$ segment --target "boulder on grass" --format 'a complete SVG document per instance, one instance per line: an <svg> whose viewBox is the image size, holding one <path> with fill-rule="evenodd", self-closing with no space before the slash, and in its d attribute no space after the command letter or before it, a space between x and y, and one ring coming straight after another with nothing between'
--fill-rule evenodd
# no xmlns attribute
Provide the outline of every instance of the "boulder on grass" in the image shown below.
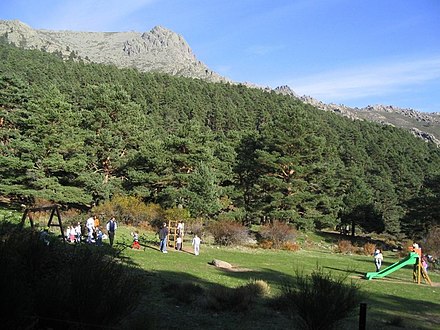
<svg viewBox="0 0 440 330"><path fill-rule="evenodd" d="M232 265L229 263L221 260L215 259L210 263L216 267L222 268L226 268L228 269L232 268Z"/></svg>

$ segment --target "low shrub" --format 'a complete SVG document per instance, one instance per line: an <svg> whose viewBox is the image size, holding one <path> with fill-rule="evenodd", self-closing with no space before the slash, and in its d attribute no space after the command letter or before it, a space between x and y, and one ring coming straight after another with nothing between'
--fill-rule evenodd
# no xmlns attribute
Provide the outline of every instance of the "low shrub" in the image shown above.
<svg viewBox="0 0 440 330"><path fill-rule="evenodd" d="M200 237L202 237L204 233L205 229L204 225L202 220L198 219L195 219L197 220L190 221L185 224L186 229L186 233L196 234Z"/></svg>
<svg viewBox="0 0 440 330"><path fill-rule="evenodd" d="M167 296L172 297L175 302L178 303L190 304L198 299L204 294L204 290L201 286L197 284L192 282L184 281L185 282L171 283L166 285L162 287L162 291L164 291Z"/></svg>
<svg viewBox="0 0 440 330"><path fill-rule="evenodd" d="M248 239L248 229L240 223L229 221L217 221L211 223L208 227L209 232L213 235L215 243L221 245L227 246L230 245L235 244L239 245L245 243Z"/></svg>
<svg viewBox="0 0 440 330"><path fill-rule="evenodd" d="M205 305L208 309L216 311L227 311L244 312L249 310L254 304L258 298L269 294L270 288L266 282L262 280L257 280L249 282L245 285L235 288L231 288L220 286L214 286L207 291L205 297Z"/></svg>
<svg viewBox="0 0 440 330"><path fill-rule="evenodd" d="M296 236L296 230L291 226L283 222L277 221L273 221L271 224L263 226L262 227L259 232L262 241L269 241L273 242L273 248L279 249L282 248L285 243L294 243Z"/></svg>
<svg viewBox="0 0 440 330"><path fill-rule="evenodd" d="M294 252L299 251L301 249L299 245L299 244L291 242L287 242L283 244L282 249Z"/></svg>
<svg viewBox="0 0 440 330"><path fill-rule="evenodd" d="M337 246L337 252L347 254L352 254L356 252L356 247L352 245L351 241L345 240L339 240Z"/></svg>
<svg viewBox="0 0 440 330"><path fill-rule="evenodd" d="M155 222L163 222L164 217L163 212L160 206L155 204L147 205L138 197L132 196L115 195L111 200L102 203L92 208L92 213L94 214L101 215L101 222L104 223L113 216L119 221L129 225L137 226L141 223L147 221L151 223L154 228Z"/></svg>
<svg viewBox="0 0 440 330"><path fill-rule="evenodd" d="M251 282L244 286L256 296L265 296L269 295L271 290L269 285L266 281L262 280L251 280Z"/></svg>
<svg viewBox="0 0 440 330"><path fill-rule="evenodd" d="M363 247L363 253L366 255L373 255L375 251L376 247L376 245L371 243L365 243Z"/></svg>
<svg viewBox="0 0 440 330"><path fill-rule="evenodd" d="M273 246L273 241L267 240L263 240L259 242L259 246L264 249L271 249Z"/></svg>
<svg viewBox="0 0 440 330"><path fill-rule="evenodd" d="M321 268L317 268L309 277L300 272L296 273L293 282L286 284L282 289L282 293L279 298L284 305L287 306L287 310L302 329L326 330L331 329L335 329L340 321L349 316L356 310L362 298L360 290L358 286L352 282L346 283L346 276L341 276L333 278L330 273L325 273Z"/></svg>

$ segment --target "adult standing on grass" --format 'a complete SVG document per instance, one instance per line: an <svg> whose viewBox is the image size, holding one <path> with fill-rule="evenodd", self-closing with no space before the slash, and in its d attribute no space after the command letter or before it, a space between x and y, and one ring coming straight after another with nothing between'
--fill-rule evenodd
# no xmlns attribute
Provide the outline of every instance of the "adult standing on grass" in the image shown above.
<svg viewBox="0 0 440 330"><path fill-rule="evenodd" d="M200 251L200 247L201 239L199 238L197 234L195 234L193 240L192 239L192 244L194 248L194 255L198 256Z"/></svg>
<svg viewBox="0 0 440 330"><path fill-rule="evenodd" d="M380 270L383 259L383 255L380 249L376 249L374 255L374 260L376 268L376 272L379 272Z"/></svg>
<svg viewBox="0 0 440 330"><path fill-rule="evenodd" d="M86 220L87 236L87 243L91 244L92 243L93 243L94 224L94 217L92 216Z"/></svg>
<svg viewBox="0 0 440 330"><path fill-rule="evenodd" d="M76 240L75 238L76 243L81 243L81 241L82 231L80 222L79 221L75 227L75 228Z"/></svg>
<svg viewBox="0 0 440 330"><path fill-rule="evenodd" d="M160 246L160 251L164 253L168 253L167 250L167 243L168 229L166 223L163 223L163 225L159 232Z"/></svg>
<svg viewBox="0 0 440 330"><path fill-rule="evenodd" d="M110 246L113 246L114 239L116 228L117 230L117 224L115 220L115 219L114 215L108 222L106 226L110 243Z"/></svg>

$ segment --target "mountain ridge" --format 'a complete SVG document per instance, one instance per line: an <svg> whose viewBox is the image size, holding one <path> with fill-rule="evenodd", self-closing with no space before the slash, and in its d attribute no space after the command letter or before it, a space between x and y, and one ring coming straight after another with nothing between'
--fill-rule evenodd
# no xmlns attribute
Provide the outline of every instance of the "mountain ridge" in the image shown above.
<svg viewBox="0 0 440 330"><path fill-rule="evenodd" d="M158 72L205 80L216 83L225 83L242 84L250 88L259 88L293 97L324 111L330 111L355 120L366 120L408 129L416 136L440 146L440 112L424 113L411 109L400 108L390 105L371 105L361 108L353 108L340 104L326 104L310 96L299 96L288 86L280 86L273 89L268 87L262 87L249 83L234 82L227 78L220 75L198 60L188 44L182 36L162 26L155 26L149 31L141 33L133 31L121 32L81 32L65 30L57 31L42 29L34 29L19 20L0 20L0 35L10 43L25 49L36 49L53 53L57 53L64 59L77 60L114 65L121 68L134 68L144 72Z"/></svg>
<svg viewBox="0 0 440 330"><path fill-rule="evenodd" d="M8 42L26 49L36 49L59 54L65 59L83 60L81 61L116 65L121 68L135 68L143 72L155 71L170 74L202 79L213 82L228 82L228 79L217 74L196 58L191 49L183 37L168 29L161 26L157 26L147 32L140 33L135 31L121 32L79 32L66 30L56 31L43 29L37 30L18 20L0 20L0 36L5 37Z"/></svg>

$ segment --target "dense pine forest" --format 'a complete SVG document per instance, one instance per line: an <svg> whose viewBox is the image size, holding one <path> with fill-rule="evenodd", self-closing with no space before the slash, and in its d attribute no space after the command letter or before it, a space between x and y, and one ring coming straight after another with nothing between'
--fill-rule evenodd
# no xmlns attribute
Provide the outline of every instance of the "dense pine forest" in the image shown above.
<svg viewBox="0 0 440 330"><path fill-rule="evenodd" d="M189 211L191 216L214 219L218 221L233 220L248 224L277 220L293 224L299 229L317 229L333 227L341 223L350 223L365 232L383 232L393 235L405 234L419 238L440 221L440 150L401 129L362 121L355 121L316 109L293 98L240 85L209 83L199 80L93 64L85 64L73 59L65 62L55 55L37 51L22 50L3 43L0 48L0 195L3 201L31 204L34 199L49 200L67 206L88 208L118 195L136 196L146 203L154 203L166 208L181 206Z"/></svg>

